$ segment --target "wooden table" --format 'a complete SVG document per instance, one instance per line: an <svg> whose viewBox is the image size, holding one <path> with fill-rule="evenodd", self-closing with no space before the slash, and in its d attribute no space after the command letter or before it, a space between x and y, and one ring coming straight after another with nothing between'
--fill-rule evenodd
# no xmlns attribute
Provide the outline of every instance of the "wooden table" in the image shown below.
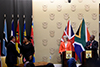
<svg viewBox="0 0 100 67"><path fill-rule="evenodd" d="M37 67L40 66L45 66L49 63L45 62L37 62L33 64Z"/></svg>
<svg viewBox="0 0 100 67"><path fill-rule="evenodd" d="M47 65L49 63L45 62L37 62L33 63L35 66L36 67L43 67ZM14 66L18 67L23 67L24 65L25 64L21 64L17 65Z"/></svg>

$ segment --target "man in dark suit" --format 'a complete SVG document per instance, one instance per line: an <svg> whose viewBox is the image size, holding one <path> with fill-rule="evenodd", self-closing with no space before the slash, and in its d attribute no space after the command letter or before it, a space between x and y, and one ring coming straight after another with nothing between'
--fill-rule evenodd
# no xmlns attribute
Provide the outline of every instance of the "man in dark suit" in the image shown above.
<svg viewBox="0 0 100 67"><path fill-rule="evenodd" d="M94 54L94 58L98 58L97 50L98 48L98 42L94 40L95 38L95 36L93 35L90 36L90 41L87 42L85 48L87 50L92 50Z"/></svg>
<svg viewBox="0 0 100 67"><path fill-rule="evenodd" d="M10 41L7 46L7 50L6 63L8 67L13 67L16 63L17 65L17 57L21 57L22 55L18 53L15 47L15 38L16 37L12 36L10 37Z"/></svg>

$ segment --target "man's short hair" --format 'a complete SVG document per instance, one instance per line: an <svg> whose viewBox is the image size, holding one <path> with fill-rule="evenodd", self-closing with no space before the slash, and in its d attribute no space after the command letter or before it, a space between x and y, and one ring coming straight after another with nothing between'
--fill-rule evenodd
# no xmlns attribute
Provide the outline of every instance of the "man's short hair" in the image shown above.
<svg viewBox="0 0 100 67"><path fill-rule="evenodd" d="M94 34L93 36L92 34L93 38L95 38Z"/></svg>
<svg viewBox="0 0 100 67"><path fill-rule="evenodd" d="M10 36L9 40L12 40L14 37L15 36Z"/></svg>

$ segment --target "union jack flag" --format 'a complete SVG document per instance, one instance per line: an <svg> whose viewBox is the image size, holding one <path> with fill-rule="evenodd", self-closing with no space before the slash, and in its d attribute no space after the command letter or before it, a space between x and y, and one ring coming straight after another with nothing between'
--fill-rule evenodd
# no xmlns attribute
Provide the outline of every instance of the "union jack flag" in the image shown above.
<svg viewBox="0 0 100 67"><path fill-rule="evenodd" d="M70 20L68 20L67 26L66 26L63 34L61 40L61 42L64 42L63 36L67 36L68 37L68 41L70 41L72 46L72 51L76 52L75 51L74 46L74 37L75 37L71 24ZM77 56L75 52L75 58L77 61Z"/></svg>

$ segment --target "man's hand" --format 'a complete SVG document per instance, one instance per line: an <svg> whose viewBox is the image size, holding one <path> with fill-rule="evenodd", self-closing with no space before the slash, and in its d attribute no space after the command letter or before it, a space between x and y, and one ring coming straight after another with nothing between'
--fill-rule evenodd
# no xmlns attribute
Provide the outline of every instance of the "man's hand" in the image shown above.
<svg viewBox="0 0 100 67"><path fill-rule="evenodd" d="M22 57L22 54L20 54L20 57Z"/></svg>
<svg viewBox="0 0 100 67"><path fill-rule="evenodd" d="M29 58L30 61L32 59L32 55L30 55Z"/></svg>
<svg viewBox="0 0 100 67"><path fill-rule="evenodd" d="M59 53L62 55L62 52Z"/></svg>
<svg viewBox="0 0 100 67"><path fill-rule="evenodd" d="M89 44L88 49L90 46Z"/></svg>
<svg viewBox="0 0 100 67"><path fill-rule="evenodd" d="M86 47L88 50L90 46L86 46Z"/></svg>

